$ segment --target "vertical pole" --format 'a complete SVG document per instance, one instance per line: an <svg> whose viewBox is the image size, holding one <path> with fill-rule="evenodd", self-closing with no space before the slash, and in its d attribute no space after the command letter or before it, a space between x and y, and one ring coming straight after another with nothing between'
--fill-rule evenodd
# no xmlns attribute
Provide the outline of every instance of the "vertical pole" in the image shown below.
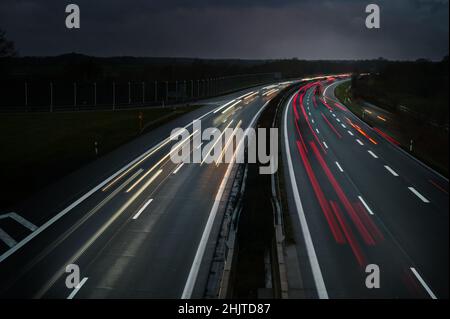
<svg viewBox="0 0 450 319"><path fill-rule="evenodd" d="M74 100L74 107L76 107L77 103L77 91L76 82L73 83Z"/></svg>
<svg viewBox="0 0 450 319"><path fill-rule="evenodd" d="M413 152L413 139L411 139L410 142L410 147L409 148L410 152Z"/></svg>
<svg viewBox="0 0 450 319"><path fill-rule="evenodd" d="M192 100L194 96L192 95L194 94L193 87L193 80L189 81L191 82L191 98Z"/></svg>
<svg viewBox="0 0 450 319"><path fill-rule="evenodd" d="M94 147L95 155L98 156L98 143L95 139L94 143Z"/></svg>
<svg viewBox="0 0 450 319"><path fill-rule="evenodd" d="M50 112L53 112L53 84L54 83L50 82Z"/></svg>
<svg viewBox="0 0 450 319"><path fill-rule="evenodd" d="M115 83L113 80L112 85L112 92L113 104L112 109L114 112L115 108Z"/></svg>
<svg viewBox="0 0 450 319"><path fill-rule="evenodd" d="M145 103L145 82L142 82L142 102L144 106Z"/></svg>
<svg viewBox="0 0 450 319"><path fill-rule="evenodd" d="M98 105L97 104L97 85L95 81L94 83L94 106Z"/></svg>
<svg viewBox="0 0 450 319"><path fill-rule="evenodd" d="M128 103L130 106L131 102L131 84L129 80L128 85Z"/></svg>
<svg viewBox="0 0 450 319"><path fill-rule="evenodd" d="M197 97L201 96L200 95L200 80L197 80Z"/></svg>
<svg viewBox="0 0 450 319"><path fill-rule="evenodd" d="M154 88L155 92L154 90L155 94L155 102L157 102L158 98L157 82L156 80L154 84Z"/></svg>
<svg viewBox="0 0 450 319"><path fill-rule="evenodd" d="M24 86L25 102L25 107L27 111L28 109L28 85L26 81L25 80Z"/></svg>
<svg viewBox="0 0 450 319"><path fill-rule="evenodd" d="M166 81L166 103L168 100L168 85L169 87L168 81Z"/></svg>
<svg viewBox="0 0 450 319"><path fill-rule="evenodd" d="M175 84L175 101L179 100L178 99L178 82L176 79Z"/></svg>

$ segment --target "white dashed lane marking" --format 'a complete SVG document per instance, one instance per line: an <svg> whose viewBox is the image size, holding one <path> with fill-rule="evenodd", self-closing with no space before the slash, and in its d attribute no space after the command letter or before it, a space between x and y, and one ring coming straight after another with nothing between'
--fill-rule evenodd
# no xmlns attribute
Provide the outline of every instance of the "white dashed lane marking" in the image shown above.
<svg viewBox="0 0 450 319"><path fill-rule="evenodd" d="M398 176L399 176L393 169L386 165L383 167L387 168L385 169L388 170L392 175L397 177Z"/></svg>
<svg viewBox="0 0 450 319"><path fill-rule="evenodd" d="M425 203L430 203L430 201L421 194L414 188L412 187L408 187L409 190L413 193L420 199Z"/></svg>
<svg viewBox="0 0 450 319"><path fill-rule="evenodd" d="M379 157L373 152L374 151L369 150L368 149L368 153L373 157L376 159Z"/></svg>

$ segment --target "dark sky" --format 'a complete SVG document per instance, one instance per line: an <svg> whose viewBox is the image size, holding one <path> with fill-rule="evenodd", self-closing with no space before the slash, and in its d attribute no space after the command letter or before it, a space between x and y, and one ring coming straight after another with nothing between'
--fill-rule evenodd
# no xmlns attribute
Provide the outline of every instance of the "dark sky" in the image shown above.
<svg viewBox="0 0 450 319"><path fill-rule="evenodd" d="M6 31L9 38L15 41L20 55L55 55L70 52L76 52L100 56L114 56L118 55L256 59L267 58L334 59L352 59L384 57L390 59L410 59L425 58L437 60L448 54L449 18L449 0L334 0L209 0L71 0L0 0L0 27ZM365 29L365 5L376 2L381 8L381 30ZM69 30L65 28L65 6L70 3L79 4L81 11L81 30Z"/></svg>

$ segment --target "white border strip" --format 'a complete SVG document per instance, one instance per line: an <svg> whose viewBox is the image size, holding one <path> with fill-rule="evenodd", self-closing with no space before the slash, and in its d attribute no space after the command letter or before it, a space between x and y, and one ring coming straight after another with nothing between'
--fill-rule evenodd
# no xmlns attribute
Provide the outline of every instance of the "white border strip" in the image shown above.
<svg viewBox="0 0 450 319"><path fill-rule="evenodd" d="M302 231L307 251L308 258L310 263L315 284L318 296L321 299L327 299L329 298L320 267L311 236L306 219L306 217L303 209L293 168L292 160L289 148L289 140L287 130L287 116L289 108L292 102L293 97L292 95L285 109L284 122L284 139L287 161L293 194Z"/></svg>
<svg viewBox="0 0 450 319"><path fill-rule="evenodd" d="M192 264L190 270L185 286L182 293L181 299L190 299L192 295L206 248L212 229L214 221L216 217L223 193L225 189L226 184L233 168L235 161L233 160L228 166L225 174L220 185L217 193L201 238ZM248 127L248 128L253 127L254 123L260 114L265 108L270 101L269 99L259 110L253 118ZM239 151L240 146L248 132L247 130L236 149L235 154Z"/></svg>
<svg viewBox="0 0 450 319"><path fill-rule="evenodd" d="M21 248L30 241L65 215L77 206L96 192L101 189L111 181L145 157L152 152L157 149L169 140L170 140L170 136L163 140L124 166L115 173L93 188L71 204L61 211L30 234L14 246L1 255L0 256L0 263ZM194 121L199 120L213 113L219 109L223 108L223 105L219 107L206 113L194 120L189 122L184 128L191 126Z"/></svg>

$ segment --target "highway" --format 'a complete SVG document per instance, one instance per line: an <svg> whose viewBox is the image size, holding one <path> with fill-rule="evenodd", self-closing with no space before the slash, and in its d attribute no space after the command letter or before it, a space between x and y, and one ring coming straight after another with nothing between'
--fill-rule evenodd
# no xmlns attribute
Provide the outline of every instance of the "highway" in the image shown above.
<svg viewBox="0 0 450 319"><path fill-rule="evenodd" d="M182 116L140 137L65 178L14 208L14 213L35 225L11 246L0 251L0 298L201 298L204 292L227 191L231 179L233 164L175 164L169 159L174 143L169 137L172 129L185 127L189 132L188 143L200 133L193 130L192 121L199 118L203 129L213 127L218 129L254 126L258 116L268 101L284 86L260 86L205 101L206 106ZM324 91L316 94L319 82L305 81L297 92L289 97L282 115L280 149L286 182L289 213L293 222L299 266L306 297L311 298L448 298L448 180L444 178L402 150L386 136L365 124L339 103L334 95L334 89L342 80L332 82L322 81ZM81 284L75 289L67 288L65 266L74 263L80 267ZM380 272L380 289L366 288L366 267L370 264L378 265Z"/></svg>
<svg viewBox="0 0 450 319"><path fill-rule="evenodd" d="M222 130L227 127L240 127L244 129L252 126L268 101L286 84L249 89L206 101L206 106L185 115L147 134L109 154L59 182L16 208L15 212L35 225L37 229L23 237L17 244L1 252L0 261L0 297L6 298L198 298L203 296L216 236L221 219L219 207L227 196L225 189L234 164L174 164L170 158L171 148L177 142L169 139L172 129L184 126L190 133L187 144L202 133L193 130L192 120L201 120L202 128L212 127ZM74 263L79 266L81 283L74 289L67 289L66 284L66 265Z"/></svg>
<svg viewBox="0 0 450 319"><path fill-rule="evenodd" d="M283 114L282 123L282 153L290 214L296 230L297 252L305 289L310 298L448 298L449 207L448 202L448 180L409 155L382 134L368 126L338 102L334 94L334 88L343 80L336 80L332 84L323 81L323 92L316 91L320 82L310 82L290 97ZM369 263L379 266L380 287L369 289L366 285L366 267Z"/></svg>

